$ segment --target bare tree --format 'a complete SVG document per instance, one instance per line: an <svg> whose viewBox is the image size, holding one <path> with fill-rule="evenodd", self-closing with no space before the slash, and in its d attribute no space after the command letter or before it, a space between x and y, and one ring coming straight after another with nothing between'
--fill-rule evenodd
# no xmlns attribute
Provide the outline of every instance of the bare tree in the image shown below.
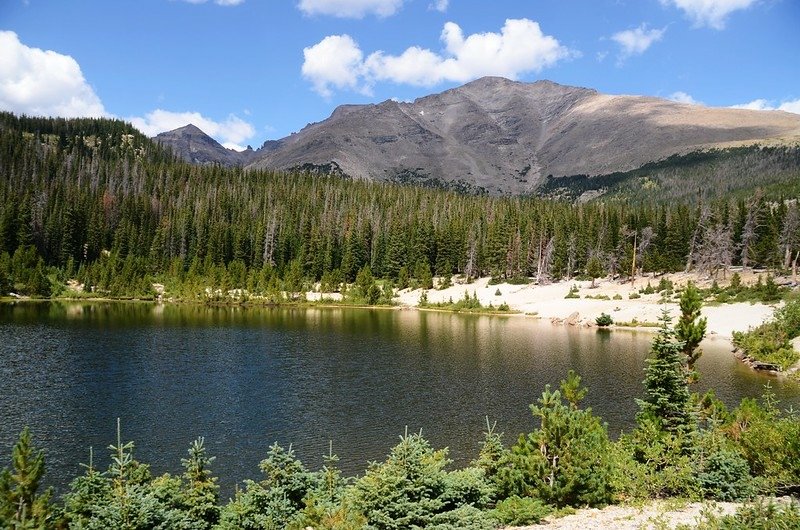
<svg viewBox="0 0 800 530"><path fill-rule="evenodd" d="M716 278L721 269L724 277L731 265L734 255L733 232L732 227L728 224L716 223L708 226L696 251L693 258L693 263L698 271L707 273L710 276Z"/></svg>
<svg viewBox="0 0 800 530"><path fill-rule="evenodd" d="M761 206L761 191L757 190L753 197L747 202L747 211L745 221L742 232L740 250L740 257L743 269L744 270L748 269L752 247L755 242L758 228L760 227L759 222Z"/></svg>
<svg viewBox="0 0 800 530"><path fill-rule="evenodd" d="M554 249L554 238L551 237L543 247L540 241L540 247L537 268L537 278L536 280L538 284L545 284L550 282L550 271L552 263L552 257Z"/></svg>
<svg viewBox="0 0 800 530"><path fill-rule="evenodd" d="M467 252L467 260L465 265L464 272L467 281L476 276L477 270L477 242L474 230L470 235Z"/></svg>
<svg viewBox="0 0 800 530"><path fill-rule="evenodd" d="M703 234L707 231L710 220L710 211L707 205L702 205L701 208L698 222L693 233L690 245L685 271L689 272L693 263L696 261L695 254L702 239Z"/></svg>
<svg viewBox="0 0 800 530"><path fill-rule="evenodd" d="M265 232L263 255L263 263L268 264L275 265L274 256L274 245L277 228L277 221L275 213L273 213L269 223Z"/></svg>
<svg viewBox="0 0 800 530"><path fill-rule="evenodd" d="M784 268L789 269L792 264L792 259L793 251L798 248L800 241L800 215L798 215L798 208L796 203L792 203L789 207L785 216L779 240L779 245L784 255Z"/></svg>
<svg viewBox="0 0 800 530"><path fill-rule="evenodd" d="M571 233L568 239L567 248L567 280L570 280L575 269L576 264L577 244L577 238L575 234Z"/></svg>

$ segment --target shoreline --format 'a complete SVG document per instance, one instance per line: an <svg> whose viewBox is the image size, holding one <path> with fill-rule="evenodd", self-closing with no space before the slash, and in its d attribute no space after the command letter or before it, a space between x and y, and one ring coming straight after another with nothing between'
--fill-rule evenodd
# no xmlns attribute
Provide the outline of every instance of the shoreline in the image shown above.
<svg viewBox="0 0 800 530"><path fill-rule="evenodd" d="M671 296L665 303L660 293L640 294L639 289L656 283L663 278L673 282L677 288L691 281L701 288L710 287L711 281L690 273L674 273L657 277L637 277L634 284L606 279L597 279L593 288L588 280L561 281L544 285L499 283L490 285L490 278L486 277L475 280L471 283L455 283L444 289L405 289L397 291L392 305L373 305L342 303L340 293L307 292L304 300L275 302L251 298L245 301L214 301L184 300L158 297L154 299L89 297L56 297L50 298L0 297L2 303L54 301L97 303L113 302L217 306L222 307L337 308L428 311L474 315L511 317L523 317L549 321L554 325L590 328L598 328L595 319L604 313L611 316L615 323L605 329L655 332L659 329L662 312L666 309L673 321L679 316L678 300ZM770 318L781 304L736 302L714 304L704 303L701 313L707 320L706 339L732 341L733 331L746 331L761 324ZM474 309L454 309L434 305L463 299L465 295L477 298L482 307ZM419 301L425 292L429 306L421 308ZM750 278L743 278L743 283L754 283L756 275L750 272ZM500 312L496 308L505 303L509 310ZM575 293L568 297L572 289L576 289Z"/></svg>
<svg viewBox="0 0 800 530"><path fill-rule="evenodd" d="M608 328L614 330L656 331L662 312L665 308L675 322L680 313L677 299L671 298L664 304L660 294L640 294L638 290L663 278L673 281L677 287L692 281L701 288L707 287L712 283L693 274L675 273L657 278L638 277L633 285L606 279L598 279L593 289L590 281L565 281L544 285L527 284L519 285L504 283L489 285L490 278L482 278L468 284L455 284L443 290L431 289L426 291L429 303L456 301L464 297L465 292L470 296L475 296L484 307L507 304L512 312L505 313L487 311L487 314L531 317L550 321L555 325L596 328L595 318L604 313L610 315L616 323ZM780 304L771 305L761 303L738 302L721 304L704 303L701 313L707 320L706 339L721 339L731 342L734 331L746 331L761 324L772 316ZM400 307L428 310L417 306L423 290L401 290L396 296ZM577 287L576 298L566 298L573 286ZM637 293L631 300L631 293Z"/></svg>

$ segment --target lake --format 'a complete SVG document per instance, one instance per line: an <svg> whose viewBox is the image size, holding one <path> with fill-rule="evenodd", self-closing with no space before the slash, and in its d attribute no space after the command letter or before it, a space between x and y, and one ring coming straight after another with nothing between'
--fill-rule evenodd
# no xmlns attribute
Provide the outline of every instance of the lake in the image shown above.
<svg viewBox="0 0 800 530"><path fill-rule="evenodd" d="M586 403L607 422L613 436L632 426L642 388L643 372L652 334L625 330L609 332L563 327L525 317L481 316L407 310L246 308L114 303L25 302L0 304L0 455L4 466L10 462L10 450L21 428L30 425L37 445L46 449L47 482L63 491L69 479L81 473L80 462L88 462L89 446L94 447L95 463L105 468L109 461L106 447L115 440L115 419L120 416L124 439L136 441L136 458L151 464L155 473L180 471L180 461L194 437L204 436L226 496L243 478L259 479L258 464L274 441L293 448L310 469L319 467L331 441L346 474L361 473L369 460L382 460L406 428L425 434L435 447L449 447L452 460L462 465L476 456L488 416L509 443L535 427L529 408L548 383L556 386L570 368L579 372L590 390ZM712 388L731 407L744 397L760 395L769 381L783 406L800 406L800 386L753 372L733 358L727 341L713 340L703 343L704 354L698 365L702 378L697 390Z"/></svg>

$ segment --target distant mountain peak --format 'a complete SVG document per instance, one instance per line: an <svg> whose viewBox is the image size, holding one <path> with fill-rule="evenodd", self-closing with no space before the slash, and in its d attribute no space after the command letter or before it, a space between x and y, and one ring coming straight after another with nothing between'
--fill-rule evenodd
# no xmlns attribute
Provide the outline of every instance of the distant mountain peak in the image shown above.
<svg viewBox="0 0 800 530"><path fill-rule="evenodd" d="M187 161L198 164L219 164L226 166L244 165L250 162L254 153L251 149L239 152L226 148L195 125L191 123L176 129L158 134L154 140L163 145L170 147L175 154Z"/></svg>
<svg viewBox="0 0 800 530"><path fill-rule="evenodd" d="M357 178L485 190L495 193L532 193L550 176L607 175L639 168L650 162L704 149L800 137L800 115L684 105L660 98L602 94L590 88L567 86L546 79L530 83L489 76L410 102L386 101L376 104L338 106L326 120L311 124L283 139L265 142L258 151L230 152L191 125L157 136L186 159L200 163L244 164L249 167L342 174Z"/></svg>

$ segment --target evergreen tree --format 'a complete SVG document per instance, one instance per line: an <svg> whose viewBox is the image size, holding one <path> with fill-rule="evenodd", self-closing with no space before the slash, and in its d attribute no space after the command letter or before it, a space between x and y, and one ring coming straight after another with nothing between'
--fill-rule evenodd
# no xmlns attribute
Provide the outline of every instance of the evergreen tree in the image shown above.
<svg viewBox="0 0 800 530"><path fill-rule="evenodd" d="M695 364L702 354L699 345L705 335L707 322L705 317L700 317L702 304L702 300L697 289L692 282L689 282L681 295L679 304L681 315L675 328L676 339L682 343L682 352L685 357L685 365L687 381L692 382L697 380L698 375L695 369Z"/></svg>
<svg viewBox="0 0 800 530"><path fill-rule="evenodd" d="M10 469L4 468L0 473L0 520L7 528L22 529L37 529L54 528L54 523L51 512L50 501L53 492L48 489L43 493L39 493L39 487L44 471L44 451L37 451L34 447L29 429L25 426L12 450L12 465Z"/></svg>
<svg viewBox="0 0 800 530"><path fill-rule="evenodd" d="M217 479L212 474L209 467L215 459L206 455L206 449L204 445L204 439L200 437L192 443L188 451L189 458L180 460L185 470L183 476L185 483L185 490L183 496L183 503L189 519L194 523L194 527L198 529L209 529L219 521L220 509L218 505L219 497L219 487L216 483Z"/></svg>
<svg viewBox="0 0 800 530"><path fill-rule="evenodd" d="M676 333L670 325L671 319L665 309L661 317L661 328L652 343L650 356L647 361L645 382L645 399L637 399L640 409L637 419L640 423L645 420L653 420L660 429L675 434L685 434L691 431L694 425L694 416L691 411L690 396L687 380L682 360L684 343L677 340Z"/></svg>
<svg viewBox="0 0 800 530"><path fill-rule="evenodd" d="M499 472L507 493L523 496L533 496L560 507L605 504L611 499L611 461L609 457L610 443L606 427L592 412L590 408L582 409L578 406L587 391L580 386L580 377L571 371L566 380L562 380L560 390L551 391L548 384L537 405L531 405L532 414L539 418L540 427L526 436L522 435L510 451L506 466Z"/></svg>

